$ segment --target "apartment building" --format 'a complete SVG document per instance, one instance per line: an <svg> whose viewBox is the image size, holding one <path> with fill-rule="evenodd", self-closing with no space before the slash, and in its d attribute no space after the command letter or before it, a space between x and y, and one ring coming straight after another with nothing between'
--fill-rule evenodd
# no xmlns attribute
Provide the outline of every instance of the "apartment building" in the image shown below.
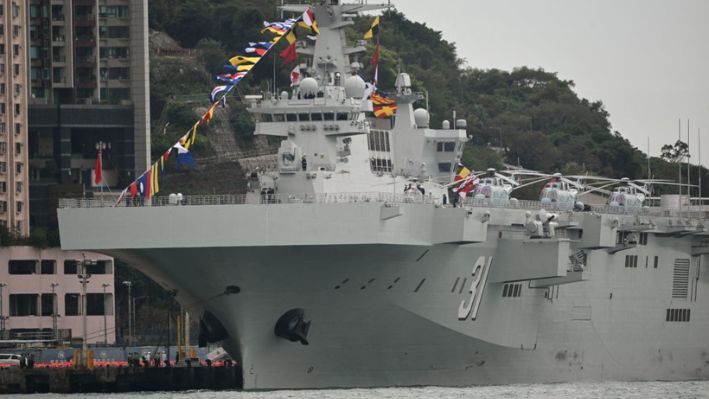
<svg viewBox="0 0 709 399"><path fill-rule="evenodd" d="M87 315L87 343L114 344L116 340L115 311L114 263L112 258L101 254L53 249L40 249L26 246L0 247L0 340L53 340L55 336L64 341L83 339L82 316ZM86 306L84 310L80 275L84 264L89 275L86 292Z"/></svg>
<svg viewBox="0 0 709 399"><path fill-rule="evenodd" d="M148 22L148 2L144 0L24 0L28 2L29 78L29 110L30 122L28 134L33 226L51 226L56 205L52 200L56 192L77 191L70 186L77 185L87 191L99 191L93 180L97 146L102 146L104 184L113 188L124 188L149 166L150 148Z"/></svg>
<svg viewBox="0 0 709 399"><path fill-rule="evenodd" d="M26 10L26 2L22 0L4 0L0 5L0 206L0 224L21 235L27 235L29 230L28 203L28 158L27 141L28 115L27 110L28 96L27 73L27 52L25 26Z"/></svg>

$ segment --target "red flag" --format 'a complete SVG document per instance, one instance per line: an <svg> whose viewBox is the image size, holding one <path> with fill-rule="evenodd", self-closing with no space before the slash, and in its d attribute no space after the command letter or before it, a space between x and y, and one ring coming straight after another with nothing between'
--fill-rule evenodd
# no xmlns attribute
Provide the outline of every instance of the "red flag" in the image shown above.
<svg viewBox="0 0 709 399"><path fill-rule="evenodd" d="M102 182L102 156L101 149L99 148L95 165L95 184L98 185Z"/></svg>
<svg viewBox="0 0 709 399"><path fill-rule="evenodd" d="M372 64L374 67L375 72L374 73L373 84L376 86L378 82L378 73L379 53L379 44L377 44L375 48L372 60Z"/></svg>
<svg viewBox="0 0 709 399"><path fill-rule="evenodd" d="M132 182L129 187L130 191L131 198L133 198L137 195L138 191L138 188L136 182Z"/></svg>
<svg viewBox="0 0 709 399"><path fill-rule="evenodd" d="M292 62L297 60L297 56L295 43L291 44L279 53L282 59L283 64L288 64Z"/></svg>

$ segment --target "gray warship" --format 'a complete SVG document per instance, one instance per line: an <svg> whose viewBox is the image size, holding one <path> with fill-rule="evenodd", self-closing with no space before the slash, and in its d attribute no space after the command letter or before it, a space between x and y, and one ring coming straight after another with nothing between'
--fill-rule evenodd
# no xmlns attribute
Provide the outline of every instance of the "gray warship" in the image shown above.
<svg viewBox="0 0 709 399"><path fill-rule="evenodd" d="M156 197L141 207L108 206L97 199L62 199L58 213L62 249L96 251L123 259L175 293L179 302L199 317L203 341L220 341L243 369L243 389L257 389L495 384L617 380L688 380L709 378L709 290L707 213L697 207L623 206L623 200L642 198L631 184L621 188L615 204L555 209L550 201L518 201L508 196L515 181L492 170L483 176L475 193L454 207L447 186L453 181L467 136L464 121L444 122L441 130L429 127L427 111L413 106L422 96L412 90L408 75L400 74L391 95L399 104L395 119L373 119L363 80L355 75L359 67L355 57L366 50L362 45L347 46L344 30L357 12L381 9L383 5L326 1L313 6L321 33L315 42L299 43L299 53L311 61L304 80L291 92L246 98L256 122L255 134L282 137L275 170L256 173L245 196ZM303 12L304 5L284 5L284 11Z"/></svg>

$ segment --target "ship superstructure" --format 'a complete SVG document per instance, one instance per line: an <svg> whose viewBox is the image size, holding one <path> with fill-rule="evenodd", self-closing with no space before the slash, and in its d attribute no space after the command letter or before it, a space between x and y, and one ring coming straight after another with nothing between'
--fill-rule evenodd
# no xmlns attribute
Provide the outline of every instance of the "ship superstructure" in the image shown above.
<svg viewBox="0 0 709 399"><path fill-rule="evenodd" d="M374 5L327 2L313 6L321 36L299 51L313 60L306 77L294 91L251 98L250 111L257 120L256 133L282 137L276 170L257 173L254 190L243 196L184 197L179 203L159 196L142 206L107 208L92 200L62 200L59 211L62 248L100 251L128 262L177 295L178 300L201 319L201 338L207 342L221 341L242 368L245 389L491 384L593 380L680 380L709 378L709 290L707 213L702 209L624 208L616 206L549 212L540 203L496 198L512 190L491 171L481 184L497 194L478 193L455 207L446 198L466 137L464 123L455 121L441 129L430 129L427 112L412 106L421 97L412 90L408 75L399 74L393 94L399 105L394 121L372 120L364 82L358 75L353 56L363 48L346 46L342 30L353 12L372 9ZM302 12L302 6L285 6L284 10Z"/></svg>

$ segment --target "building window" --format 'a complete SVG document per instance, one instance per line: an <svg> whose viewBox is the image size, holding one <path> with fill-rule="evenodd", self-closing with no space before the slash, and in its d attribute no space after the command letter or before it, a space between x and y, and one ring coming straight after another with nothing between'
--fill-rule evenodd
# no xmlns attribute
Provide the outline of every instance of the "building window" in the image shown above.
<svg viewBox="0 0 709 399"><path fill-rule="evenodd" d="M14 93L15 96L19 96L21 93L21 85L19 84L15 84L14 87L15 88Z"/></svg>
<svg viewBox="0 0 709 399"><path fill-rule="evenodd" d="M56 272L56 261L54 260L42 260L40 264L41 272L41 274L55 274Z"/></svg>
<svg viewBox="0 0 709 399"><path fill-rule="evenodd" d="M0 173L6 173L7 171L7 163L5 162L0 162Z"/></svg>
<svg viewBox="0 0 709 399"><path fill-rule="evenodd" d="M109 59L113 58L122 59L128 58L129 54L129 50L128 47L100 47L100 59Z"/></svg>
<svg viewBox="0 0 709 399"><path fill-rule="evenodd" d="M4 213L7 212L7 201L0 201L0 212ZM3 226L6 227L6 225Z"/></svg>
<svg viewBox="0 0 709 399"><path fill-rule="evenodd" d="M5 154L7 151L7 143L3 142L0 142L0 154Z"/></svg>
<svg viewBox="0 0 709 399"><path fill-rule="evenodd" d="M51 316L54 314L54 310L56 301L56 294L47 293L41 295L41 316Z"/></svg>
<svg viewBox="0 0 709 399"><path fill-rule="evenodd" d="M4 182L0 182L0 193L6 193L6 184L8 183Z"/></svg>
<svg viewBox="0 0 709 399"><path fill-rule="evenodd" d="M14 18L19 16L20 12L20 8L14 1L12 4L12 17Z"/></svg>
<svg viewBox="0 0 709 399"><path fill-rule="evenodd" d="M78 266L78 261L74 260L65 260L64 263L64 274L70 274L68 275L77 274Z"/></svg>
<svg viewBox="0 0 709 399"><path fill-rule="evenodd" d="M37 261L33 260L10 260L8 263L8 268L9 274L14 275L29 275L37 273Z"/></svg>
<svg viewBox="0 0 709 399"><path fill-rule="evenodd" d="M20 64L14 64L14 74L15 76L19 76L20 74Z"/></svg>
<svg viewBox="0 0 709 399"><path fill-rule="evenodd" d="M39 294L10 294L10 316L38 316L38 304Z"/></svg>
<svg viewBox="0 0 709 399"><path fill-rule="evenodd" d="M80 315L80 294L72 293L65 293L65 310L64 312L65 316L76 316Z"/></svg>
<svg viewBox="0 0 709 399"><path fill-rule="evenodd" d="M18 194L22 192L22 188L23 188L22 182L16 182L16 191Z"/></svg>
<svg viewBox="0 0 709 399"><path fill-rule="evenodd" d="M4 83L0 83L0 95L4 95L5 93L5 85Z"/></svg>
<svg viewBox="0 0 709 399"><path fill-rule="evenodd" d="M107 38L116 39L125 38L129 38L129 26L101 26L99 32L100 37L104 39Z"/></svg>
<svg viewBox="0 0 709 399"><path fill-rule="evenodd" d="M17 37L20 36L21 32L21 26L19 25L13 25L13 37ZM18 53L15 55L19 55L19 51Z"/></svg>
<svg viewBox="0 0 709 399"><path fill-rule="evenodd" d="M19 201L17 201L16 204L16 211L17 213L21 213L23 210L23 202Z"/></svg>
<svg viewBox="0 0 709 399"><path fill-rule="evenodd" d="M94 264L89 264L87 263L86 267L87 273L92 274L112 274L112 261L103 261L98 261Z"/></svg>
<svg viewBox="0 0 709 399"><path fill-rule="evenodd" d="M113 313L112 298L112 294L94 293L89 293L86 297L87 316L91 316L112 315Z"/></svg>
<svg viewBox="0 0 709 399"><path fill-rule="evenodd" d="M0 55L5 55L5 46L4 44L0 44ZM3 33L3 25L0 25L0 35L4 34ZM4 68L4 63L3 66ZM4 70L3 71L4 73Z"/></svg>
<svg viewBox="0 0 709 399"><path fill-rule="evenodd" d="M16 174L21 174L23 171L23 164L21 162L17 162L16 165Z"/></svg>
<svg viewBox="0 0 709 399"><path fill-rule="evenodd" d="M21 112L21 104L15 104L15 116L19 116Z"/></svg>
<svg viewBox="0 0 709 399"><path fill-rule="evenodd" d="M22 143L15 143L15 150L16 155L20 155L22 151Z"/></svg>
<svg viewBox="0 0 709 399"><path fill-rule="evenodd" d="M99 18L108 18L113 17L126 18L129 16L128 11L128 6L110 5L103 6L99 6Z"/></svg>

